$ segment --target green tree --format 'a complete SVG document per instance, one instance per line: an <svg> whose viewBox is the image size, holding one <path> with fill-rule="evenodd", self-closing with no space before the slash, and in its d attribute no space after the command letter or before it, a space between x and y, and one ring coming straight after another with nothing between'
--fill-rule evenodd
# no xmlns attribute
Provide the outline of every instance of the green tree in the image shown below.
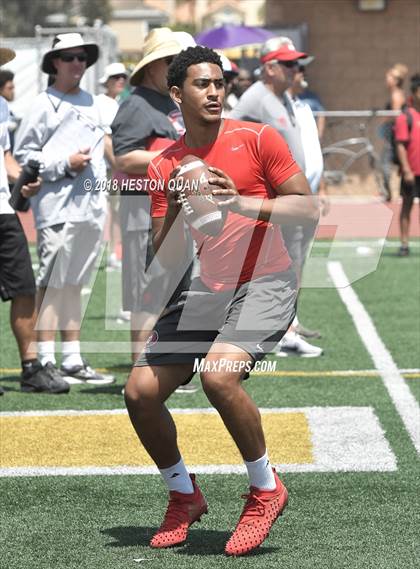
<svg viewBox="0 0 420 569"><path fill-rule="evenodd" d="M34 29L36 25L47 25L46 18L53 14L62 13L68 16L70 23L76 16L82 16L86 17L88 25L92 25L95 19L100 19L105 23L109 21L112 11L109 0L0 0L0 36L7 37L34 37Z"/></svg>
<svg viewBox="0 0 420 569"><path fill-rule="evenodd" d="M72 0L15 0L11 1L5 0L0 0L0 34L5 37L15 37L17 36L30 37L34 36L34 29L36 25L45 25L45 18L49 15L55 13L61 13L70 14L72 7Z"/></svg>
<svg viewBox="0 0 420 569"><path fill-rule="evenodd" d="M80 11L81 15L86 17L88 25L92 25L95 19L101 19L105 24L109 21L112 15L112 9L109 0L79 0Z"/></svg>

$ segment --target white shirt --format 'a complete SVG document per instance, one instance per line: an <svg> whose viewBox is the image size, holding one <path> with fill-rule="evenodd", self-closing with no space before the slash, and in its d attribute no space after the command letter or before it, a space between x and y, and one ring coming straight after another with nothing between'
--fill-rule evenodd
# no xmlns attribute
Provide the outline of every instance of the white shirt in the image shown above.
<svg viewBox="0 0 420 569"><path fill-rule="evenodd" d="M99 108L100 118L101 125L103 126L107 134L111 134L111 125L118 111L119 107L118 102L114 99L105 94L100 94L95 97L96 102Z"/></svg>
<svg viewBox="0 0 420 569"><path fill-rule="evenodd" d="M18 132L14 150L15 157L22 165L32 158L42 164L40 174L43 181L40 192L30 199L37 229L40 229L68 221L73 222L101 222L107 210L106 195L100 184L106 177L106 168L104 158L104 145L103 138L91 151L92 159L86 167L75 175L68 175L68 156L63 153L61 148L57 148L55 155L43 151L47 143L71 108L76 111L103 130L105 125L101 124L98 105L92 95L81 89L78 93L64 94L51 86L35 98L31 110L24 118Z"/></svg>
<svg viewBox="0 0 420 569"><path fill-rule="evenodd" d="M322 175L323 171L323 159L316 121L309 105L298 99L293 99L293 104L295 112L295 116L300 128L301 138L305 160L305 175L308 180L312 193L317 193Z"/></svg>
<svg viewBox="0 0 420 569"><path fill-rule="evenodd" d="M10 142L8 130L9 112L8 106L6 100L0 96L0 215L9 214L14 214L15 212L8 202L10 195L9 186L4 156L6 151L10 150Z"/></svg>

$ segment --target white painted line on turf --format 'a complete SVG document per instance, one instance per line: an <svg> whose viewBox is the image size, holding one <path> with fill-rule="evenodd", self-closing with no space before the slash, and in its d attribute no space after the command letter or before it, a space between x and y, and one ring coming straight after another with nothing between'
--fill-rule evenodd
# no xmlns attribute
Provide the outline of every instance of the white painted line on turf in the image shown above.
<svg viewBox="0 0 420 569"><path fill-rule="evenodd" d="M385 386L418 453L420 454L420 408L394 361L379 335L371 318L351 286L340 262L328 262L328 271L335 286L353 321L359 335L370 355L383 380Z"/></svg>
<svg viewBox="0 0 420 569"><path fill-rule="evenodd" d="M392 248L397 250L399 246L399 242L387 241L383 239L377 239L379 240L371 239L364 240L350 240L346 241L334 240L335 241L327 240L315 240L314 243L313 248L330 248L334 242L334 246L338 248L356 248L362 246L374 246L379 247ZM410 244L410 248L420 248L420 241L411 241Z"/></svg>
<svg viewBox="0 0 420 569"><path fill-rule="evenodd" d="M283 472L376 472L395 471L397 467L395 455L385 437L384 432L372 407L304 407L302 408L261 408L261 414L271 414L304 413L308 422L311 437L313 462L276 464L276 468ZM155 466L88 466L62 467L25 466L0 468L0 477L49 476L124 475L142 475L159 474ZM190 470L200 474L245 474L245 466L236 464L198 464L189 466ZM71 411L51 412L45 415L70 415L124 414L125 410L119 409L110 411L93 411L83 412ZM170 409L175 414L213 414L217 412L212 408L190 409ZM38 412L31 416L40 416Z"/></svg>

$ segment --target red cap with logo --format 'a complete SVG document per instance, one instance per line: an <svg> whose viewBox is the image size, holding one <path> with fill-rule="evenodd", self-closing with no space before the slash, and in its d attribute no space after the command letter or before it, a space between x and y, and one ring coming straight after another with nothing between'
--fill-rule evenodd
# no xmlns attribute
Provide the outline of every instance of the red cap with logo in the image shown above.
<svg viewBox="0 0 420 569"><path fill-rule="evenodd" d="M261 57L260 59L262 63L265 63L272 60L291 61L307 57L306 53L297 51L293 43L290 38L282 37L280 38L275 38L267 41L262 51Z"/></svg>

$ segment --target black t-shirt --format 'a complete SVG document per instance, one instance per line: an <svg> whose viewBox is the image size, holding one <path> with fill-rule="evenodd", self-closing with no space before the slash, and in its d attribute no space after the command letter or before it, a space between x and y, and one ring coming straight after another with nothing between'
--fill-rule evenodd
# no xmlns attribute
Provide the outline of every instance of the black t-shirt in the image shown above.
<svg viewBox="0 0 420 569"><path fill-rule="evenodd" d="M133 92L121 105L111 126L114 155L120 156L132 151L147 148L148 139L155 137L164 138L176 141L184 130L184 126L181 113L179 109L168 95L164 95L145 87L137 87Z"/></svg>
<svg viewBox="0 0 420 569"><path fill-rule="evenodd" d="M176 141L184 131L184 125L181 112L169 95L164 95L145 87L137 87L125 101L123 101L111 126L113 148L115 156L120 156L135 150L147 149L151 139L155 137L168 139ZM122 191L120 205L120 224L122 233L133 231L149 231L151 222L150 213L150 201L147 195L141 195L135 192L126 192Z"/></svg>

